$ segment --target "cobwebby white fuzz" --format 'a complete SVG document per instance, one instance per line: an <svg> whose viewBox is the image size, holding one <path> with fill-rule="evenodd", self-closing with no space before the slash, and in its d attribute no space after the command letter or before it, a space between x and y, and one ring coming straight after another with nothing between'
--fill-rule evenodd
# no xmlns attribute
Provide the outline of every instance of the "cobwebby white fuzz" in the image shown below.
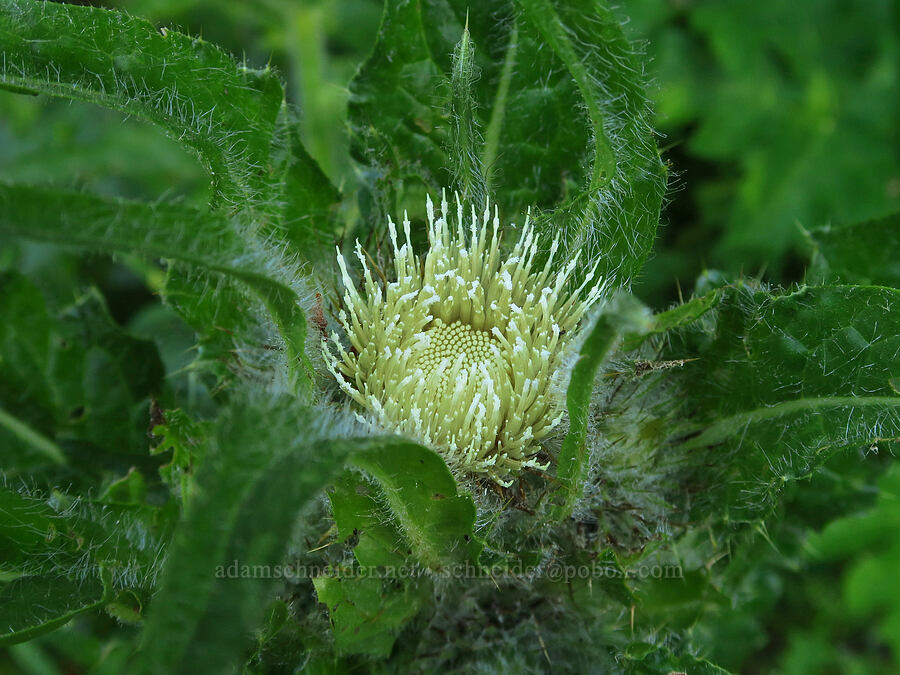
<svg viewBox="0 0 900 675"><path fill-rule="evenodd" d="M534 459L541 441L560 423L563 400L550 387L573 331L585 311L599 298L603 287L590 271L576 290L566 290L578 256L554 274L553 265L559 246L558 236L552 243L547 260L538 272L531 269L538 250L538 237L528 216L510 256L501 261L498 210L487 205L480 219L473 206L468 231L458 198L455 229L448 222L448 203L442 194L441 215L436 219L431 198L426 199L429 247L423 261L414 254L410 239L410 221L405 217L402 224L405 242L399 246L396 224L387 219L393 253L394 281L376 284L358 240L354 249L363 271L364 295L356 289L340 251L337 258L345 291L339 319L352 347L346 349L335 332L331 336L332 348L322 344L326 364L340 386L380 427L420 441L440 453L453 470L484 474L506 487L523 467L547 468Z"/></svg>

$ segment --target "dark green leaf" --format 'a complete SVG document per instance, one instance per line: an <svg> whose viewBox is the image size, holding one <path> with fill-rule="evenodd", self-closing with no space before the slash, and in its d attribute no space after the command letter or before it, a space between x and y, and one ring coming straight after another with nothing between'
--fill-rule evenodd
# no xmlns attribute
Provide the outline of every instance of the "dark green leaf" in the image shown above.
<svg viewBox="0 0 900 675"><path fill-rule="evenodd" d="M174 520L171 509L136 505L95 505L57 493L48 499L0 486L0 551L3 560L0 570L0 625L3 629L0 642L20 642L63 625L75 615L98 607L112 599L117 591L129 590L139 602L147 597L159 570L163 547L168 540Z"/></svg>
<svg viewBox="0 0 900 675"><path fill-rule="evenodd" d="M67 463L66 456L55 442L13 415L0 408L0 428L4 429L5 433L0 435L8 443L7 449L28 455L32 451L37 452L52 463L63 465ZM12 466L7 466L8 470L12 470ZM6 437L7 432L12 438Z"/></svg>
<svg viewBox="0 0 900 675"><path fill-rule="evenodd" d="M651 112L646 96L642 65L633 47L626 39L616 16L603 3L555 2L548 0L517 0L525 15L574 81L590 122L592 153L584 165L586 180L575 188L551 221L553 228L562 227L568 242L576 250L586 247L587 260L600 260L600 274L626 286L643 264L653 245L666 183L666 172L660 160L651 126Z"/></svg>
<svg viewBox="0 0 900 675"><path fill-rule="evenodd" d="M900 208L900 193L896 190L898 129L894 122L898 101L898 73L881 70L897 49L896 8L890 1L871 3L863 14L849 6L820 0L800 5L773 2L768 12L759 12L759 3L745 0L725 5L711 2L697 5L677 23L689 53L701 53L686 63L681 53L671 55L689 69L689 88L682 94L694 114L685 122L693 127L686 150L696 158L721 162L699 188L704 239L712 232L722 230L716 265L727 265L729 272L756 271L761 264L775 270L787 252L801 248L802 238L798 224L811 228L830 222L850 223ZM857 40L866 34L868 50Z"/></svg>
<svg viewBox="0 0 900 675"><path fill-rule="evenodd" d="M26 641L64 625L78 614L102 607L108 598L102 583L96 578L78 580L55 576L22 576L0 587L0 625L2 629L0 636L0 645L12 644Z"/></svg>
<svg viewBox="0 0 900 675"><path fill-rule="evenodd" d="M99 502L111 504L136 505L142 504L146 501L147 493L147 487L145 479L139 471L132 467L126 475L111 482L98 497Z"/></svg>
<svg viewBox="0 0 900 675"><path fill-rule="evenodd" d="M623 663L625 673L629 675L676 675L680 673L695 675L728 675L728 671L713 664L707 660L691 654L677 654L663 647L659 647L652 643L633 643L628 645Z"/></svg>
<svg viewBox="0 0 900 675"><path fill-rule="evenodd" d="M319 601L327 605L334 630L335 644L339 653L348 654L365 654L384 658L390 654L397 635L404 625L425 605L431 592L430 585L426 580L388 579L372 577L337 578L322 576L313 580Z"/></svg>
<svg viewBox="0 0 900 675"><path fill-rule="evenodd" d="M13 274L0 275L0 435L10 455L3 468L8 472L24 472L50 462L60 465L70 463L68 479L103 469L101 456L93 455L91 466L82 466L80 453L87 445L111 457L117 455L145 456L147 446L146 433L148 399L163 390L163 368L154 344L126 334L110 317L101 297L93 292L80 297L58 317L50 317L41 294L26 278Z"/></svg>
<svg viewBox="0 0 900 675"><path fill-rule="evenodd" d="M21 572L17 568L24 564L30 551L37 549L52 541L56 537L55 511L41 500L29 497L5 487L0 492L0 550L3 554L3 574L15 574Z"/></svg>
<svg viewBox="0 0 900 675"><path fill-rule="evenodd" d="M807 543L818 561L838 560L843 562L842 599L840 606L840 621L852 621L877 626L877 633L893 652L894 665L900 663L900 636L896 629L900 622L900 611L896 602L900 589L900 582L896 573L900 559L900 465L895 462L878 482L879 493L875 507L865 513L837 520L831 523L820 533L812 534Z"/></svg>
<svg viewBox="0 0 900 675"><path fill-rule="evenodd" d="M867 221L847 226L830 226L814 230L808 233L814 247L812 276L834 283L848 283L900 287L900 214L894 214L885 218Z"/></svg>
<svg viewBox="0 0 900 675"><path fill-rule="evenodd" d="M289 152L282 191L283 208L281 215L280 235L293 245L292 251L314 264L331 264L334 242L339 233L338 208L341 196L302 145L297 130L293 128L289 133Z"/></svg>
<svg viewBox="0 0 900 675"><path fill-rule="evenodd" d="M50 189L0 184L0 232L31 239L78 246L111 253L126 252L153 258L166 258L184 262L200 269L229 276L245 284L258 296L272 316L284 340L287 359L299 388L309 387L309 375L303 350L306 333L306 320L294 291L268 269L266 254L246 250L249 246L238 234L230 221L222 217L179 206L145 204L121 200L109 200L94 196ZM249 307L230 307L239 318L246 318ZM224 329L240 328L226 323Z"/></svg>

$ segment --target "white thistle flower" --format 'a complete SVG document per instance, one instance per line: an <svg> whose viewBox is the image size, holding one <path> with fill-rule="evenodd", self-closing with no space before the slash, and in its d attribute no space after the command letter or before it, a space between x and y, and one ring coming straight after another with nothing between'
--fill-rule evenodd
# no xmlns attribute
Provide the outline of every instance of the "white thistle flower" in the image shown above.
<svg viewBox="0 0 900 675"><path fill-rule="evenodd" d="M539 272L532 269L539 242L528 216L510 257L500 260L497 207L492 218L488 205L479 221L473 206L468 235L458 197L456 231L448 224L448 204L442 195L441 216L436 219L430 196L427 200L429 250L421 261L411 247L409 219L403 218L404 244L398 245L397 227L388 218L395 280L385 284L375 283L358 240L354 249L364 273L364 295L357 291L340 251L337 257L345 289L339 319L353 348L345 350L336 333L331 333L334 351L323 345L326 364L342 389L383 428L417 440L439 452L454 471L486 474L504 487L524 467L547 468L535 459L539 443L560 423L563 400L550 388L577 322L603 291L600 282L583 292L595 275L593 269L571 294L565 290L578 256L556 273L550 271L560 243L554 239L547 261Z"/></svg>

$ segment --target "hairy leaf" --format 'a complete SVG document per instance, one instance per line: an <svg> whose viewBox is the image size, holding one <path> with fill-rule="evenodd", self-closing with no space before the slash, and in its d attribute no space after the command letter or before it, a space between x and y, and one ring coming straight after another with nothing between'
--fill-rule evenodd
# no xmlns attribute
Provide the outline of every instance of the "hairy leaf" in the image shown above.
<svg viewBox="0 0 900 675"><path fill-rule="evenodd" d="M575 82L590 122L593 151L584 168L587 180L572 191L550 222L554 228L562 228L568 243L575 250L585 248L588 261L598 260L601 275L626 286L640 269L653 244L666 183L665 170L660 160L650 123L650 108L646 97L642 63L623 33L615 14L599 1L589 3L587 8L580 2L552 2L548 0L518 0L526 18L533 24Z"/></svg>
<svg viewBox="0 0 900 675"><path fill-rule="evenodd" d="M476 104L473 94L473 87L479 76L478 68L475 62L475 51L468 28L463 29L462 37L454 50L450 82L450 119L453 126L449 156L453 173L452 182L460 192L462 198L476 204L484 204L486 196L486 188L480 151L483 142L476 113Z"/></svg>
<svg viewBox="0 0 900 675"><path fill-rule="evenodd" d="M480 551L480 544L474 537L473 530L476 513L475 505L469 496L458 494L456 483L444 460L434 452L413 443L399 441L391 444L373 448L352 457L351 463L372 476L382 488L384 500L416 559L422 564L437 571L458 562L476 562Z"/></svg>
<svg viewBox="0 0 900 675"><path fill-rule="evenodd" d="M102 607L110 599L98 578L79 580L56 576L22 576L0 587L0 623L3 627L0 636L0 645L13 644L30 640L39 635L59 628L79 614Z"/></svg>
<svg viewBox="0 0 900 675"><path fill-rule="evenodd" d="M403 191L427 189L434 192L454 177L462 190L470 181L458 175L463 164L482 165L491 194L511 214L533 207L548 211L537 222L549 232L560 230L571 252L584 247L586 259L599 262L601 274L626 285L647 257L656 229L666 178L649 125L650 109L644 96L641 64L612 13L597 1L587 4L533 0L494 0L472 7L455 0L437 0L426 3L387 3L376 50L351 84L350 116L355 157L379 171L386 189L399 190L393 203L381 204L382 208L422 213L417 194ZM477 140L476 127L486 130L478 162L460 157L474 155L470 145ZM451 58L458 35L464 35L455 59ZM397 91L397 96L383 97L384 91ZM474 96L474 110L466 96ZM476 67L481 77L472 81Z"/></svg>
<svg viewBox="0 0 900 675"><path fill-rule="evenodd" d="M198 152L212 179L216 201L227 201L242 208L244 201L259 198L273 167L269 163L272 135L284 101L280 82L272 71L240 67L220 49L201 40L153 26L150 22L114 11L32 0L15 0L4 4L0 14L0 47L4 56L0 77L5 84L52 95L98 103L154 123Z"/></svg>
<svg viewBox="0 0 900 675"><path fill-rule="evenodd" d="M183 262L195 267L236 279L251 289L268 309L284 341L286 353L298 386L309 386L309 377L304 361L304 343L306 335L306 320L295 293L269 266L264 250L248 250L248 245L235 231L228 219L179 206L146 204L121 200L111 200L89 195L44 188L4 185L0 184L0 232L30 239L71 245L112 253L125 252L152 258L165 258ZM249 311L248 307L230 307L237 319L243 321ZM240 328L226 323L225 329Z"/></svg>
<svg viewBox="0 0 900 675"><path fill-rule="evenodd" d="M624 333L642 333L652 325L647 309L631 296L622 296L601 311L582 345L567 391L567 405L570 423L570 428L564 440L557 462L557 478L561 486L552 515L556 520L570 516L576 502L582 495L588 467L587 427L588 423L588 413L594 388L594 381L599 369Z"/></svg>
<svg viewBox="0 0 900 675"><path fill-rule="evenodd" d="M272 580L278 578L272 568L281 564L290 532L302 507L310 501L342 465L349 445L330 441L326 421L288 396L270 400L242 401L223 411L195 482L194 493L171 546L161 588L154 601L143 637L141 668L143 672L173 671L220 672L235 663L242 646L247 647L247 632L261 619ZM262 571L254 578L229 578L225 572L233 563Z"/></svg>
<svg viewBox="0 0 900 675"><path fill-rule="evenodd" d="M689 654L677 654L664 647L660 647L650 643L633 643L628 645L623 662L624 668L623 672L629 675L635 674L648 675L672 675L679 672L701 675L728 675L728 672L705 659Z"/></svg>
<svg viewBox="0 0 900 675"><path fill-rule="evenodd" d="M0 609L0 643L20 642L63 625L76 615L102 606L113 599L117 591L129 590L138 601L146 600L159 569L163 547L168 540L174 520L171 508L142 505L94 504L56 493L49 499L3 486L0 490L0 595L3 599Z"/></svg>
<svg viewBox="0 0 900 675"><path fill-rule="evenodd" d="M143 639L141 666L145 672L188 670L195 672L220 672L235 663L242 646L249 647L248 633L261 618L273 580L286 576L278 573L290 534L300 512L340 470L349 454L389 452L398 441L377 438L359 439L340 438L339 423L324 412L300 406L292 396L239 401L223 411L195 482L193 495L172 544L161 590L156 598ZM249 572L233 579L228 571L232 566Z"/></svg>
<svg viewBox="0 0 900 675"><path fill-rule="evenodd" d="M675 497L687 515L714 512L736 521L750 521L768 513L786 483L808 477L834 453L844 449L873 450L896 443L900 436L900 398L896 355L900 349L899 292L882 287L804 287L792 293L777 294L746 287L726 288L713 325L673 332L658 356L667 359L696 359L669 373L682 400L669 421L669 442L689 459L692 467L682 481L684 493Z"/></svg>
<svg viewBox="0 0 900 675"><path fill-rule="evenodd" d="M317 262L320 258L309 248L331 243L336 227L333 211L339 195L300 143L298 133L286 109L281 81L272 69L249 69L214 45L121 13L97 8L30 0L6 3L0 13L0 50L3 54L0 81L9 88L23 87L34 92L95 103L152 123L199 154L212 182L211 206L227 205L232 214L248 209L266 214L253 225L246 224L249 233L256 229L290 244L292 253Z"/></svg>

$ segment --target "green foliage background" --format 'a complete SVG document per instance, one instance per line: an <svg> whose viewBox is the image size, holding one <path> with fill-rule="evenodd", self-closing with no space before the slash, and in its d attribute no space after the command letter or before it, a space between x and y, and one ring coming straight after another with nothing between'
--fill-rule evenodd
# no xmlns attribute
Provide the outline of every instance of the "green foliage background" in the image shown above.
<svg viewBox="0 0 900 675"><path fill-rule="evenodd" d="M900 13L894 2L725 3L630 0L616 10L565 2L402 3L353 0L234 2L135 0L103 4L152 23L103 12L89 30L24 0L0 4L4 81L17 90L0 90L0 489L0 631L7 646L0 667L28 672L219 672L238 661L251 671L425 670L585 668L631 672L895 672L900 665L898 482L892 455L900 429L898 405L900 198ZM533 206L542 228L562 228L569 247L602 256L603 271L657 313L628 298L607 306L583 345L567 401L573 427L559 449L558 484L537 527L519 510L485 523L438 457L404 440L366 436L341 416L316 409L314 363L304 352L316 288L297 281L303 264L328 279L334 240L378 241L384 213L421 215L424 193L452 183L476 198L486 185L508 215ZM440 572L455 564L586 563L618 569L649 563L680 565L684 579L504 582L482 579L461 590L441 582ZM219 582L210 573L223 560L273 565L286 556L310 564L385 565L416 561L432 573L411 581L325 576L307 585L258 580ZM647 46L649 85L645 90L629 40ZM656 233L663 178L653 142L662 146L670 185ZM421 461L420 481L396 468ZM277 379L265 394L236 382L267 382ZM26 16L41 28L26 40ZM508 623L484 620L485 607Z"/></svg>

